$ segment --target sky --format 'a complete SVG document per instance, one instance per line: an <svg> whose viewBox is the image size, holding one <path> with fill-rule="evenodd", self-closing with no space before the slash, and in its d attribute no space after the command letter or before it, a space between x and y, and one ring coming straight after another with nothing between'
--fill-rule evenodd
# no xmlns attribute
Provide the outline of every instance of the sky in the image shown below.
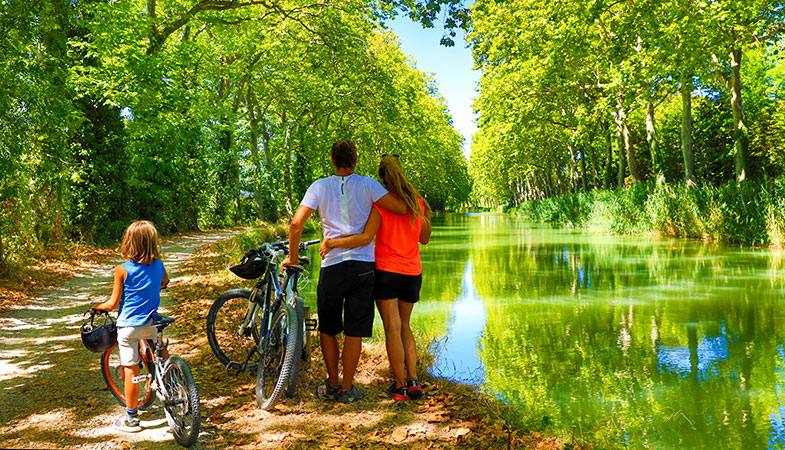
<svg viewBox="0 0 785 450"><path fill-rule="evenodd" d="M443 31L441 27L423 29L421 25L406 17L399 17L394 20L386 22L387 26L400 37L402 51L414 59L417 67L420 71L432 74L453 118L454 126L465 139L463 152L467 159L470 152L471 138L476 130L471 104L476 96L475 89L481 72L472 70L473 62L470 49L466 47L463 33L459 31L455 39L455 47L446 47L439 44Z"/></svg>

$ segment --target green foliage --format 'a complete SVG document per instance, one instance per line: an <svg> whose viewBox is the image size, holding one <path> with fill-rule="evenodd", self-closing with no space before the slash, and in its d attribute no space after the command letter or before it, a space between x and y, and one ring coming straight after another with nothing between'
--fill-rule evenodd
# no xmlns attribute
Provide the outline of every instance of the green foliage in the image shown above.
<svg viewBox="0 0 785 450"><path fill-rule="evenodd" d="M769 245L782 246L785 227L785 215L782 208L785 204L785 181L780 179L772 182L729 183L720 187L713 187L709 185L690 187L683 183L667 184L641 183L630 188L607 191L593 191L587 194L581 193L525 202L512 211L533 220L560 223L566 226L586 228L620 234L642 234L699 239L756 246Z"/></svg>
<svg viewBox="0 0 785 450"><path fill-rule="evenodd" d="M163 233L245 224L263 220L274 222L292 213L310 182L332 173L329 157L330 144L340 138L354 138L360 150L359 174L374 175L379 155L398 152L412 181L435 208L459 206L468 198L471 185L458 134L432 80L412 66L395 39L374 20L401 7L425 21L443 5L392 2L377 12L358 0L345 0L329 5L292 2L272 6L227 3L205 7L205 2L116 1L30 2L12 1L0 3L0 29L6 37L0 49L0 265L23 249L34 251L70 239L112 243L132 219L152 219ZM461 7L449 6L454 22Z"/></svg>
<svg viewBox="0 0 785 450"><path fill-rule="evenodd" d="M489 0L474 2L469 40L477 67L482 71L479 94L474 107L479 116L479 132L474 136L469 170L474 180L472 200L483 206L554 197L592 189L622 187L644 181L677 182L685 178L689 160L695 159L691 181L721 185L738 178L759 180L783 175L783 125L784 103L781 31L785 16L785 5L782 1L718 2L677 1L603 2L519 0L504 3ZM693 107L683 109L682 84ZM692 116L692 131L685 125Z"/></svg>

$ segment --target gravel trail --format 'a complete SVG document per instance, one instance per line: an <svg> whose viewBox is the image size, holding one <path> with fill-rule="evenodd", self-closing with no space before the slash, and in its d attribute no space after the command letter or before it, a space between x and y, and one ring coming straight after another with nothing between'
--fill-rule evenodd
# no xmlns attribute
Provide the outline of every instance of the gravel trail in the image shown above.
<svg viewBox="0 0 785 450"><path fill-rule="evenodd" d="M116 261L91 267L76 277L62 283L60 287L44 292L25 305L12 308L0 318L0 448L180 448L173 439L160 406L156 401L151 411L143 413L140 417L144 430L139 433L124 433L113 430L113 421L124 410L106 389L100 371L99 354L86 351L81 342L78 329L85 319L83 315L90 305L107 298L111 293L113 267L122 262L118 254ZM201 246L230 236L235 232L226 231L217 233L183 236L162 246L162 258L172 283L177 283L179 266ZM165 289L162 293L162 313L166 314L169 298ZM176 334L174 330L165 335L171 338Z"/></svg>

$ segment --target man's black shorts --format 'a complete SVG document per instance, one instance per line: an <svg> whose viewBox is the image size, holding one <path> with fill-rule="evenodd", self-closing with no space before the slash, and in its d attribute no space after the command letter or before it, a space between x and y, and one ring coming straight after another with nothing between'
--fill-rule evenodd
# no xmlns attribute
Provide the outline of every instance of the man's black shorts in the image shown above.
<svg viewBox="0 0 785 450"><path fill-rule="evenodd" d="M321 269L317 290L317 311L319 322L319 331L329 335L337 335L343 332L346 336L357 337L370 337L372 333L374 317L373 289L374 285L374 262L344 261Z"/></svg>
<svg viewBox="0 0 785 450"><path fill-rule="evenodd" d="M409 303L416 303L420 297L420 291L422 283L422 275L406 275L375 269L375 285L373 298L380 300L396 299Z"/></svg>

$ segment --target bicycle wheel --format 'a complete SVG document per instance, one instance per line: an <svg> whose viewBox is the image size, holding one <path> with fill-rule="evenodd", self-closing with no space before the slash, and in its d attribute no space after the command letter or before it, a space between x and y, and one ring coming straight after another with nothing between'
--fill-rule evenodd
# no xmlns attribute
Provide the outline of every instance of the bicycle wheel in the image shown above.
<svg viewBox="0 0 785 450"><path fill-rule="evenodd" d="M260 309L258 306L254 325L248 328L240 336L239 327L244 319L248 308L251 291L243 289L235 289L227 292L218 297L212 305L207 316L207 335L209 345L216 357L225 367L240 370L251 352L259 342ZM256 358L252 358L245 369L256 370Z"/></svg>
<svg viewBox="0 0 785 450"><path fill-rule="evenodd" d="M289 379L285 393L286 397L293 397L296 391L297 380L298 380L301 361L305 359L304 338L305 329L304 314L304 301L300 296L294 296L297 328L294 332L296 338L295 343L295 356L292 367L289 375Z"/></svg>
<svg viewBox="0 0 785 450"><path fill-rule="evenodd" d="M269 410L277 403L289 383L290 373L294 364L294 359L298 358L295 347L296 343L295 334L297 330L296 314L293 308L287 304L283 304L274 316L271 322L269 339L263 339L260 345L260 361L257 369L256 396L258 406L263 409Z"/></svg>
<svg viewBox="0 0 785 450"><path fill-rule="evenodd" d="M192 374L186 362L181 357L173 356L169 358L168 365L163 376L163 381L167 393L164 402L164 411L171 430L176 441L182 446L191 447L196 443L200 431L201 417L199 394Z"/></svg>
<svg viewBox="0 0 785 450"><path fill-rule="evenodd" d="M101 355L101 372L109 391L121 405L126 406L126 402L124 389L125 383L125 376L123 368L121 364L119 352L117 343L112 347ZM146 340L146 345L140 345L144 351L140 351L139 368L140 366L140 376L146 376L146 381L138 383L139 388L138 409L145 409L151 405L155 400L155 396L150 388L150 384L154 370L154 365L152 361L152 354L153 342L150 340Z"/></svg>

